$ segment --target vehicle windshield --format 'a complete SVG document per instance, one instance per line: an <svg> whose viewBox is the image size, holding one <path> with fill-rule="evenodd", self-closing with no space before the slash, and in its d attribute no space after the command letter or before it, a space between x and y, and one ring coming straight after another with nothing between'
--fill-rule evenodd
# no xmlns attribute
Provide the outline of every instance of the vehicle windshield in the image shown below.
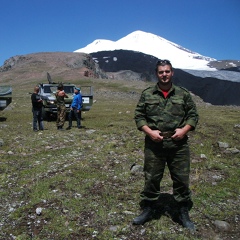
<svg viewBox="0 0 240 240"><path fill-rule="evenodd" d="M72 93L73 95L74 91L74 87L72 86L64 86L64 89L65 93Z"/></svg>
<svg viewBox="0 0 240 240"><path fill-rule="evenodd" d="M52 86L48 85L49 86L44 86L44 93L55 93L57 91L57 87L56 86ZM74 91L74 86L64 86L64 91L67 93L72 93L73 95Z"/></svg>
<svg viewBox="0 0 240 240"><path fill-rule="evenodd" d="M54 88L51 86L44 86L44 93L51 93L55 90L51 88Z"/></svg>

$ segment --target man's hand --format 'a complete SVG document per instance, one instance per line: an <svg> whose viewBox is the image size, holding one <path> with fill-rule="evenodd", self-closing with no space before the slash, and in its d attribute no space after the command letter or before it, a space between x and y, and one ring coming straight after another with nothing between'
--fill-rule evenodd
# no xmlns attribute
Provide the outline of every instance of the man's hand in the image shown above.
<svg viewBox="0 0 240 240"><path fill-rule="evenodd" d="M184 126L186 127L181 128L177 128L175 131L175 133L172 137L172 139L176 140L177 141L183 139L187 133L191 130L192 127L189 125Z"/></svg>
<svg viewBox="0 0 240 240"><path fill-rule="evenodd" d="M184 130L180 128L177 128L175 131L175 133L171 138L177 141L183 139L186 134Z"/></svg>
<svg viewBox="0 0 240 240"><path fill-rule="evenodd" d="M155 142L161 142L163 140L163 136L160 135L160 131L158 130L153 130L148 134L151 139Z"/></svg>
<svg viewBox="0 0 240 240"><path fill-rule="evenodd" d="M143 126L141 130L147 135L151 138L152 141L157 142L161 142L163 139L162 135L161 137L160 135L160 131L158 130L153 130L149 128L149 127L145 125L146 126Z"/></svg>

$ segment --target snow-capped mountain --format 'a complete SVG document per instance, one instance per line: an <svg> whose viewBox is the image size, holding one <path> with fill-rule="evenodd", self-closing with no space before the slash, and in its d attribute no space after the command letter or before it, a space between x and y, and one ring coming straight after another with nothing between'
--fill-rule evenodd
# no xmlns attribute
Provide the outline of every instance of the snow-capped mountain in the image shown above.
<svg viewBox="0 0 240 240"><path fill-rule="evenodd" d="M170 60L174 68L186 69L201 70L217 70L208 66L209 61L215 61L216 59L209 57L204 56L198 53L192 51L159 36L149 33L141 31L135 31L116 41L100 39L94 41L85 47L74 51L75 52L91 53L103 51L124 50L130 50L144 53L155 57L159 59L166 59Z"/></svg>

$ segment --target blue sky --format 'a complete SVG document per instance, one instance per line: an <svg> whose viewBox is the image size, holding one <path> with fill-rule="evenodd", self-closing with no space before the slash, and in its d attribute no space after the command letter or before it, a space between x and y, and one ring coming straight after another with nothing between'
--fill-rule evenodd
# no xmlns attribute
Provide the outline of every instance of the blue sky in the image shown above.
<svg viewBox="0 0 240 240"><path fill-rule="evenodd" d="M147 0L38 0L0 0L0 67L5 60L13 56L22 55L39 52L53 52L58 51L71 52L84 47L88 44L97 39L106 39L115 41L134 31L139 30L155 34L200 54L222 60L228 59L235 60L240 60L240 0Z"/></svg>

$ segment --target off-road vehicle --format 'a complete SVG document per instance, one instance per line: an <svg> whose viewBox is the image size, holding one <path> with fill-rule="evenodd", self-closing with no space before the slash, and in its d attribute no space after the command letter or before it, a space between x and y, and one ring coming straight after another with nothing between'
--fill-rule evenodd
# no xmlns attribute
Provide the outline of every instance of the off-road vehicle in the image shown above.
<svg viewBox="0 0 240 240"><path fill-rule="evenodd" d="M0 111L4 110L12 101L12 87L10 86L0 86Z"/></svg>
<svg viewBox="0 0 240 240"><path fill-rule="evenodd" d="M56 83L52 81L50 76L49 73L47 75L49 83L39 83L39 94L41 98L43 101L43 107L42 111L44 119L48 119L53 116L53 117L57 115L56 97L55 94L60 83ZM80 87L83 103L82 111L88 111L91 109L93 102L93 90L92 86L78 86L76 87ZM74 91L75 85L70 83L62 83L65 92L68 96L68 98L65 98L65 105L67 109L67 114L70 110L70 106L72 102L74 94Z"/></svg>

